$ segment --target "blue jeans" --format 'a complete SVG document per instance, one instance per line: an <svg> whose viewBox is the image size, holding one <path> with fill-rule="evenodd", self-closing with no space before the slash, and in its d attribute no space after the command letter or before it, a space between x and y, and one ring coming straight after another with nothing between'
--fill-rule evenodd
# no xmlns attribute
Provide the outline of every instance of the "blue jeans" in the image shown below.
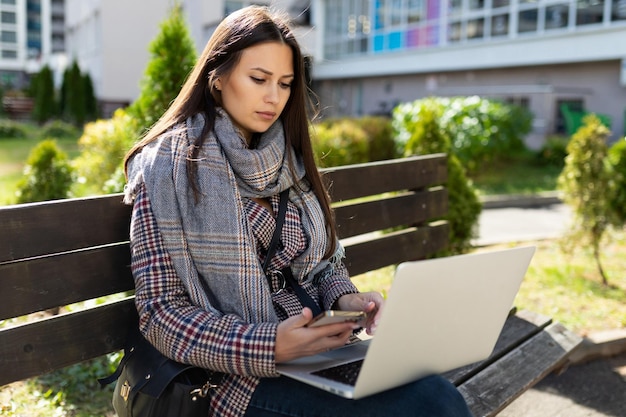
<svg viewBox="0 0 626 417"><path fill-rule="evenodd" d="M262 379L255 392L244 417L275 417L279 416L300 417L380 417L385 416L402 417L406 416L421 417L473 417L463 398L456 388L444 378L439 376L429 376L403 386L357 400L346 399L286 377Z"/></svg>

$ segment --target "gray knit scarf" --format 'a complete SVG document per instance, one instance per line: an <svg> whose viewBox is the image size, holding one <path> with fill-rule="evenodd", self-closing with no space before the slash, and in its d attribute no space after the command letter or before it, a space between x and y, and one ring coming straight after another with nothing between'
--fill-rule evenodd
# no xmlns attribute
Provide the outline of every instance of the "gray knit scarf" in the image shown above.
<svg viewBox="0 0 626 417"><path fill-rule="evenodd" d="M125 201L130 205L140 185L144 182L160 232L178 275L184 284L193 303L217 314L235 314L249 322L277 321L269 289L257 255L253 236L240 197L269 197L289 188L291 202L298 207L309 244L307 250L292 263L294 274L301 282L328 273L343 255L340 248L330 262L322 259L328 244L323 212L304 175L304 166L291 149L296 175L288 168L283 127L279 120L263 134L256 149L247 149L245 142L224 111L219 109L214 129L206 139L198 155L198 186L202 196L196 204L186 172L188 150L203 129L205 121L203 115L197 115L167 132L146 147L132 159L129 165L129 181L126 187ZM200 278L205 281L209 290L208 295L200 283Z"/></svg>

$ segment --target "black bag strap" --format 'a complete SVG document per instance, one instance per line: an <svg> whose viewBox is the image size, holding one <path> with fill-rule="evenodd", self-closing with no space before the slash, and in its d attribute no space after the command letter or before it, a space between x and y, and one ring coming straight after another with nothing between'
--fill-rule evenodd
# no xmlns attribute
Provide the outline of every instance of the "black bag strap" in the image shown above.
<svg viewBox="0 0 626 417"><path fill-rule="evenodd" d="M272 257L274 256L280 237L285 218L288 200L288 188L280 193L279 209L276 221L276 226L263 265L263 271L266 273ZM276 272L284 277L285 283L289 285L295 292L303 306L308 307L312 310L314 316L320 314L322 310L318 303L313 300L310 296L299 284L293 275L291 268L288 266ZM267 276L268 281L271 289L271 277Z"/></svg>

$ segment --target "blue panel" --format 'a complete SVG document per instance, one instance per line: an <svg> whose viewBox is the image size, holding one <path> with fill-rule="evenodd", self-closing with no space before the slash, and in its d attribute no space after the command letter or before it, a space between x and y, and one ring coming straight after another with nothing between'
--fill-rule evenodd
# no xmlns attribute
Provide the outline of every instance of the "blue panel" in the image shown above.
<svg viewBox="0 0 626 417"><path fill-rule="evenodd" d="M375 35L374 38L373 44L373 48L374 52L380 52L384 50L385 49L384 45L384 41L385 39L383 35Z"/></svg>
<svg viewBox="0 0 626 417"><path fill-rule="evenodd" d="M397 32L393 32L388 35L389 41L389 49L391 50L395 50L403 48L403 36L404 32L398 31Z"/></svg>

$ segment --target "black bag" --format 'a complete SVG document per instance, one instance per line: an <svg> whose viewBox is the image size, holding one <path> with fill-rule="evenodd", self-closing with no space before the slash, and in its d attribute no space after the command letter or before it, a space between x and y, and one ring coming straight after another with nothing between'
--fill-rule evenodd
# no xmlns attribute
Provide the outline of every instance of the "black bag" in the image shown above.
<svg viewBox="0 0 626 417"><path fill-rule="evenodd" d="M107 378L101 379L100 382L103 386L117 380L112 401L114 409L119 417L163 417L178 416L182 417L191 416L195 417L208 415L210 403L209 392L212 388L216 388L225 374L210 371L190 365L179 363L164 356L136 331L129 339L125 348L124 356L115 373Z"/></svg>

